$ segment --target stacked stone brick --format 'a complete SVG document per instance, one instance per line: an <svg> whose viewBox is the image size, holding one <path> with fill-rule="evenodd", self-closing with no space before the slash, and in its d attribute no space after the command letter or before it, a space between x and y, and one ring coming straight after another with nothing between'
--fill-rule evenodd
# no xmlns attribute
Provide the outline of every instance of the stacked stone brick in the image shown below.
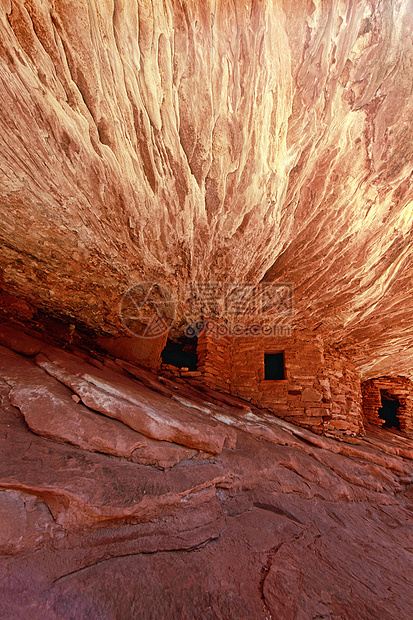
<svg viewBox="0 0 413 620"><path fill-rule="evenodd" d="M359 375L350 359L346 356L338 351L331 350L325 352L322 374L324 378L320 381L325 389L325 396L331 403L331 418L326 421L325 430L325 434L335 434L339 431L356 435L364 435L364 427L362 417L362 407L361 384Z"/></svg>
<svg viewBox="0 0 413 620"><path fill-rule="evenodd" d="M377 413L382 404L380 390L386 390L400 401L398 413L401 431L413 432L413 383L405 377L382 377L366 381L361 385L358 373L350 359L337 350L326 349L321 338L310 331L298 331L290 337L244 336L219 335L219 329L210 329L199 333L197 346L198 364L197 371L167 367L174 374L200 382L214 389L234 395L273 412L279 417L320 434L337 437L360 436L364 434L363 418L366 423L382 426L385 422ZM284 354L285 378L280 380L264 380L264 353L280 353Z"/></svg>
<svg viewBox="0 0 413 620"><path fill-rule="evenodd" d="M353 436L365 434L362 419L360 380L351 361L337 351L325 351L322 339L311 332L299 332L290 337L243 336L217 337L215 332L202 332L198 339L198 368L202 373L202 380L209 386L232 394L273 412L279 417L312 430L317 433L335 436ZM281 380L264 380L264 353L284 353L285 378Z"/></svg>
<svg viewBox="0 0 413 620"><path fill-rule="evenodd" d="M217 338L208 331L203 331L198 335L197 350L198 359L197 368L201 373L203 383L218 390L230 393L230 341L228 337L221 337Z"/></svg>
<svg viewBox="0 0 413 620"><path fill-rule="evenodd" d="M185 367L178 367L168 364L163 363L160 367L160 370L163 375L191 379L195 380L203 376L200 371L192 371Z"/></svg>
<svg viewBox="0 0 413 620"><path fill-rule="evenodd" d="M381 426L386 422L379 416L378 411L382 406L382 403L380 390L384 390L399 400L400 404L398 411L398 417L401 431L408 432L413 432L413 385L412 381L405 377L386 377L386 376L368 380L362 383L362 395L363 413L366 423Z"/></svg>

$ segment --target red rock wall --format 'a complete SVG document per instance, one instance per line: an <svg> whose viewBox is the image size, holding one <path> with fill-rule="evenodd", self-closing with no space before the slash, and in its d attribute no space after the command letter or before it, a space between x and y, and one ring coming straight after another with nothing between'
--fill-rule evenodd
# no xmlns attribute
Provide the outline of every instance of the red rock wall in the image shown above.
<svg viewBox="0 0 413 620"><path fill-rule="evenodd" d="M167 340L167 332L156 337L148 338L136 336L126 336L114 338L98 338L96 342L109 353L114 356L133 363L137 363L146 368L157 372L161 365L161 355Z"/></svg>
<svg viewBox="0 0 413 620"><path fill-rule="evenodd" d="M330 435L359 435L364 433L361 412L361 390L359 377L350 359L335 351L325 351L322 340L310 332L299 332L290 337L270 337L258 336L223 338L216 338L212 332L204 332L198 346L199 363L198 368L203 374L203 380L208 386L223 390L248 401L257 406L266 408L285 420L309 428L315 432ZM264 380L264 353L284 352L285 380Z"/></svg>
<svg viewBox="0 0 413 620"><path fill-rule="evenodd" d="M363 415L367 423L382 426L385 421L379 417L378 411L382 406L380 390L385 390L399 399L400 405L398 411L398 415L401 431L408 432L413 430L413 383L407 377L381 377L368 380L362 383L362 397Z"/></svg>

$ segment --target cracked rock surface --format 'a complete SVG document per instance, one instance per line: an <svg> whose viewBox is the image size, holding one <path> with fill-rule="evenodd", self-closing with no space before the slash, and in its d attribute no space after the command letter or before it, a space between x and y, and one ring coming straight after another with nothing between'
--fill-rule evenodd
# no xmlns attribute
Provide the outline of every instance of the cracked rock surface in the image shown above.
<svg viewBox="0 0 413 620"><path fill-rule="evenodd" d="M133 618L272 619L410 619L412 614L413 562L413 438L395 431L367 429L366 437L350 444L318 436L232 397L230 405L215 392L194 387L188 382L161 381L157 376L132 365L52 347L14 328L0 330L0 338L15 350L1 346L0 473L0 615L5 618L30 618L61 620ZM198 424L196 437L221 432L225 443L210 452L185 445L193 441L192 426L180 444L150 437L127 426L133 415L122 421L106 415L99 399L82 403L87 385L77 390L74 377L88 383L92 377L101 379L100 388L116 400L131 403L131 394L144 394L147 408L151 404L169 424L173 405L181 408L179 420ZM64 372L50 374L44 360L53 360ZM135 441L146 444L144 459L136 457ZM142 417L142 406L135 405L135 416ZM182 391L185 405L175 399Z"/></svg>

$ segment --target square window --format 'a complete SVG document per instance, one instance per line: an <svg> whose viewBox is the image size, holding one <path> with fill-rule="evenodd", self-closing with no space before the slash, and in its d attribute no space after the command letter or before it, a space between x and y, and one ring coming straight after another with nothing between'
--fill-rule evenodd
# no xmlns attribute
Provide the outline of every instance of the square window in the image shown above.
<svg viewBox="0 0 413 620"><path fill-rule="evenodd" d="M284 355L283 351L278 353L272 353L264 354L264 371L265 369L264 378L266 380L285 380Z"/></svg>

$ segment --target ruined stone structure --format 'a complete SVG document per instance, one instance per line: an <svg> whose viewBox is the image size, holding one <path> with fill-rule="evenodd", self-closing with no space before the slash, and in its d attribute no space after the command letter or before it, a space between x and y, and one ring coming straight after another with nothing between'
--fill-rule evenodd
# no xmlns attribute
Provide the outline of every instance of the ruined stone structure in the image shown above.
<svg viewBox="0 0 413 620"><path fill-rule="evenodd" d="M385 377L387 376L368 380L362 383L362 395L363 415L367 423L374 425L382 426L386 425L385 414L380 415L380 409L385 405L383 401L392 399L398 403L397 412L398 426L401 431L409 432L413 430L413 385L412 381L405 377Z"/></svg>
<svg viewBox="0 0 413 620"><path fill-rule="evenodd" d="M198 368L202 373L202 381L209 386L232 394L273 412L278 416L319 433L341 435L359 435L364 433L361 411L361 392L359 375L350 359L342 353L325 347L321 338L312 332L306 331L295 332L289 336L219 336L214 329L202 331L198 337ZM266 378L266 355L281 355L283 367L282 377L277 379Z"/></svg>

